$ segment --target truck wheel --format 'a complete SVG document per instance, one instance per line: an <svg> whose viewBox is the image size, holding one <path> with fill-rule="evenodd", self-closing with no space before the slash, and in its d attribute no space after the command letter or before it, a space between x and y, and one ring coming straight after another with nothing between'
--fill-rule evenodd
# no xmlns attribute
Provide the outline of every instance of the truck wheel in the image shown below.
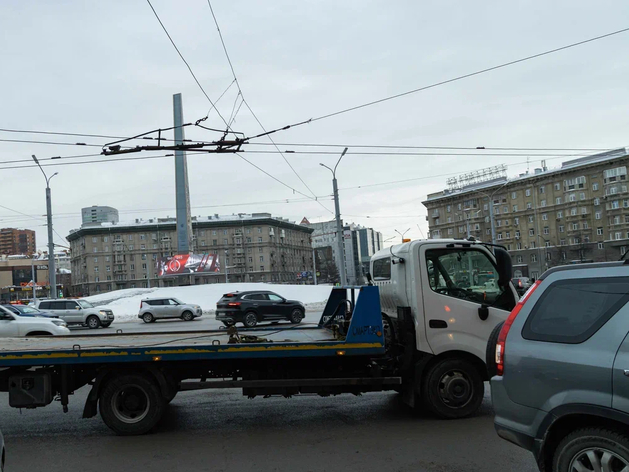
<svg viewBox="0 0 629 472"><path fill-rule="evenodd" d="M151 323L155 321L154 316L150 313L144 313L142 317L142 320L146 323Z"/></svg>
<svg viewBox="0 0 629 472"><path fill-rule="evenodd" d="M426 407L439 417L450 419L463 418L471 415L480 407L484 394L484 385L480 374L473 364L463 359L446 358L438 362L429 369L422 383L422 397Z"/></svg>
<svg viewBox="0 0 629 472"><path fill-rule="evenodd" d="M250 311L245 314L243 321L243 325L248 328L252 328L255 327L258 321L257 316L255 312Z"/></svg>
<svg viewBox="0 0 629 472"><path fill-rule="evenodd" d="M629 470L629 437L616 431L604 428L585 428L573 432L564 438L557 447L554 457L552 471L557 472L588 471L608 471L612 472L625 470Z"/></svg>
<svg viewBox="0 0 629 472"><path fill-rule="evenodd" d="M303 320L304 316L303 312L299 309L294 309L291 313L289 320L292 324L299 324Z"/></svg>
<svg viewBox="0 0 629 472"><path fill-rule="evenodd" d="M87 318L86 322L87 326L91 329L95 329L99 328L101 324L100 320L97 316L93 315Z"/></svg>
<svg viewBox="0 0 629 472"><path fill-rule="evenodd" d="M160 420L164 412L166 403L157 384L146 376L137 374L126 374L114 378L106 384L99 397L99 412L106 425L118 435L142 435L150 431Z"/></svg>
<svg viewBox="0 0 629 472"><path fill-rule="evenodd" d="M497 340L501 330L504 322L499 322L494 328L489 337L486 349L486 363L488 374L489 379L498 374L497 373L497 368L495 360L495 356Z"/></svg>
<svg viewBox="0 0 629 472"><path fill-rule="evenodd" d="M194 317L193 313L189 311L185 311L182 315L182 319L185 321L191 321L195 318Z"/></svg>

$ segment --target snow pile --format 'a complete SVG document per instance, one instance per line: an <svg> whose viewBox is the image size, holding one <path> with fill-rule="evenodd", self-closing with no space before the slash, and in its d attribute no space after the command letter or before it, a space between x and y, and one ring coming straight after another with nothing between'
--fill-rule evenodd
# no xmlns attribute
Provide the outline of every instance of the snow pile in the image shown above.
<svg viewBox="0 0 629 472"><path fill-rule="evenodd" d="M85 299L97 306L106 306L114 311L116 322L137 320L141 300L148 298L163 298L170 297L177 298L183 302L200 305L205 314L213 314L215 310L217 301L226 293L238 291L259 290L267 290L272 291L288 299L300 301L307 305L307 309L322 309L333 287L324 285L282 285L255 283L229 283L227 284L213 284L178 287L172 287L137 289L127 289L114 291L88 297Z"/></svg>

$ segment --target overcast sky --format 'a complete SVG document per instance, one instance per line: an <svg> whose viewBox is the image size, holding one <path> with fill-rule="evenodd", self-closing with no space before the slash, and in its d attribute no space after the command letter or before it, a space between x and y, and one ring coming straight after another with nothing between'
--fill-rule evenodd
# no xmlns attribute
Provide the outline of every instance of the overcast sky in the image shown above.
<svg viewBox="0 0 629 472"><path fill-rule="evenodd" d="M627 1L459 1L318 1L314 2L214 0L213 6L245 97L266 129L277 128L626 27L629 9ZM161 28L146 1L21 1L2 1L0 20L0 128L128 136L172 125L172 94L183 93L185 122L205 117L210 106ZM615 148L627 145L629 89L627 85L629 32L548 56L274 134L281 149L340 152L343 148L307 148L286 145L297 143L373 145L558 148ZM351 147L338 169L339 188L416 178L424 180L341 191L341 211L345 220L376 228L387 238L410 227L409 237L417 238L428 230L422 201L428 194L444 188L447 176L505 163L511 176L526 170L527 154L486 156L360 155L352 153L380 150ZM91 205L109 205L121 210L121 220L174 215L174 159L161 159L47 167L46 173L60 172L52 181L54 227L62 237L81 225L80 208ZM278 183L234 155L188 154L192 215L270 212L299 222L304 216L315 222L333 217L316 202L264 203L304 198ZM46 246L44 178L36 167L10 168L32 164L31 153L47 164L104 159L99 157L45 161L49 157L99 153L101 148L0 142L0 195L0 204L24 215L0 207L0 226L36 228L39 249ZM208 94L215 100L233 80L206 0L151 0L157 12ZM318 163L334 164L337 155L289 154L285 157L325 206L331 209L331 173ZM279 154L258 154L250 151L274 149L270 146L245 146L245 157L298 191L311 195ZM0 138L104 144L106 139L37 135L0 132ZM232 127L250 136L262 131L243 105ZM217 104L222 116L230 116L237 91L234 85ZM221 135L188 127L186 138L213 140ZM225 127L214 110L204 125L219 128ZM550 167L562 163L553 150L547 161ZM530 168L539 166L540 157L531 157ZM132 160L152 153L122 155ZM388 152L426 152L430 151L392 149Z"/></svg>

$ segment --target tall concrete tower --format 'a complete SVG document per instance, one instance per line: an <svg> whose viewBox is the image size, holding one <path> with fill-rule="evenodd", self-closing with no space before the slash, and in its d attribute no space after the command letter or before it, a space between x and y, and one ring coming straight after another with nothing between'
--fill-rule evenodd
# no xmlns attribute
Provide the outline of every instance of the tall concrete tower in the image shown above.
<svg viewBox="0 0 629 472"><path fill-rule="evenodd" d="M175 150L175 157L176 202L176 217L177 227L178 249L178 254L186 254L192 251L192 230L188 178L186 153L182 150ZM184 144L184 139L182 99L181 93L173 95L174 129L175 144Z"/></svg>

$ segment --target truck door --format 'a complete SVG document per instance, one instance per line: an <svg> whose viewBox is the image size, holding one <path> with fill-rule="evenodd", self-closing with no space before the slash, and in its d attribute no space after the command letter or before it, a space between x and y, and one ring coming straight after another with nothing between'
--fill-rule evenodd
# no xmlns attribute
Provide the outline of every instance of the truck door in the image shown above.
<svg viewBox="0 0 629 472"><path fill-rule="evenodd" d="M499 275L490 255L483 248L465 247L450 247L434 249L425 246L420 253L420 261L425 319L425 327L430 348L436 354L452 350L463 350L474 354L484 361L487 341L492 330L500 321L504 321L515 304L515 295L509 284L506 291L498 286ZM481 314L487 309L488 315L483 321Z"/></svg>

